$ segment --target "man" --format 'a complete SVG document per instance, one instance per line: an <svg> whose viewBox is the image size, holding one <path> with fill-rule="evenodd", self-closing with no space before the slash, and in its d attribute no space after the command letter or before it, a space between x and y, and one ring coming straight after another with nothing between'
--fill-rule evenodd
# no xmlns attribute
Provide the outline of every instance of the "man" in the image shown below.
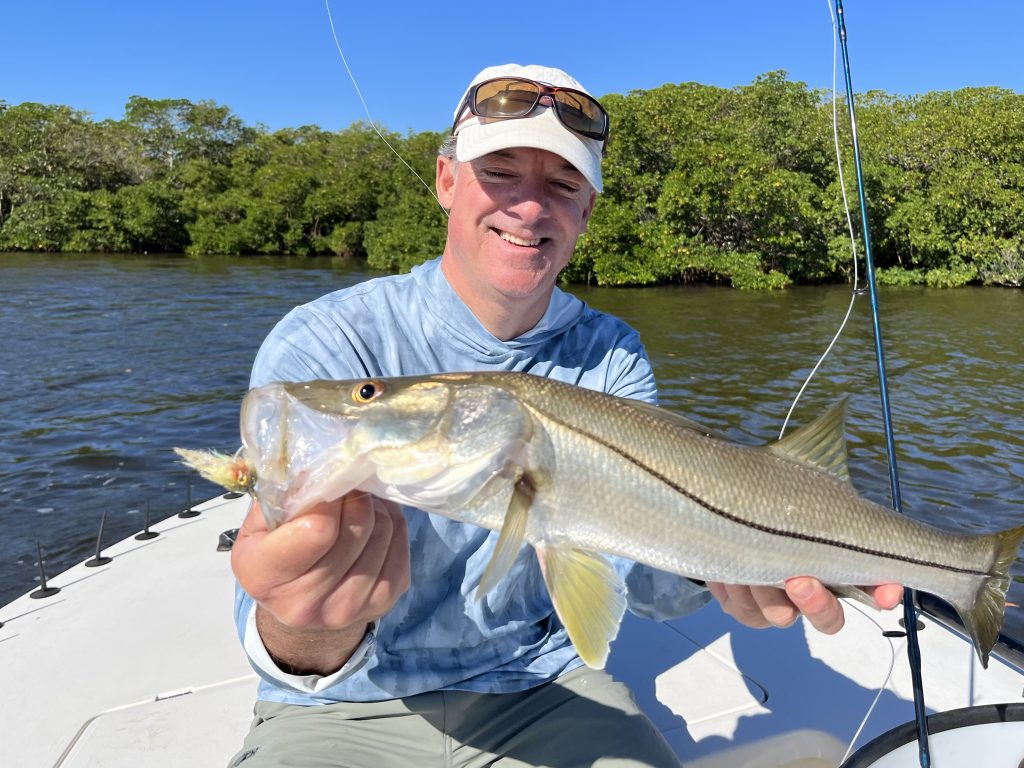
<svg viewBox="0 0 1024 768"><path fill-rule="evenodd" d="M510 572L483 601L472 594L492 554L497 534L357 493L318 506L269 533L255 505L240 530L231 561L239 583L236 617L243 644L262 680L253 728L233 764L247 767L289 765L355 766L544 765L677 766L678 761L620 683L582 665L551 606L532 550L523 548ZM607 114L573 78L555 68L509 65L486 69L475 78L455 112L453 132L436 161L438 200L449 212L448 236L443 256L404 275L378 279L326 296L287 315L263 344L252 371L253 386L276 380L339 379L420 374L445 370L523 370L622 396L655 401L652 370L635 331L616 319L597 312L554 286L592 212L601 184L600 162L608 130ZM786 590L713 584L706 589L682 578L616 559L628 587L630 609L657 619L682 614L707 602L709 590L735 618L754 626L789 625L802 613L822 631L837 631L843 612L833 597L813 579L794 579ZM891 589L879 602L893 604Z"/></svg>

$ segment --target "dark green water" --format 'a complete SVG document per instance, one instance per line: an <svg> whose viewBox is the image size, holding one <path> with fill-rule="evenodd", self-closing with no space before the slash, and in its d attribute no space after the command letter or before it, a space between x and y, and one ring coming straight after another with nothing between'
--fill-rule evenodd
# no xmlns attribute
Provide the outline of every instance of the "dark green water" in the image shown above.
<svg viewBox="0 0 1024 768"><path fill-rule="evenodd" d="M208 259L0 254L0 505L4 534L0 541L0 605L34 587L37 539L52 574L91 555L101 514L108 512L106 540L112 542L141 529L147 503L155 520L179 512L185 505L185 477L170 450L175 445L233 448L237 445L237 410L257 347L274 323L293 306L371 275L338 262L271 259ZM1024 522L1024 291L968 288L951 291L884 289L881 304L904 506L909 513L949 529L995 530ZM800 384L834 334L849 301L849 289L840 286L747 294L723 288L572 289L595 307L618 314L642 332L658 376L664 404L746 443L774 440ZM804 424L842 396L850 397L849 444L854 484L868 497L887 504L889 493L867 296L858 299L850 324L798 406L793 419ZM1024 609L1009 608L1007 626L1024 638ZM215 488L197 481L196 500L215 494ZM1024 583L1016 583L1012 599L1024 605ZM1024 561L1019 561L1014 575L1024 578Z"/></svg>

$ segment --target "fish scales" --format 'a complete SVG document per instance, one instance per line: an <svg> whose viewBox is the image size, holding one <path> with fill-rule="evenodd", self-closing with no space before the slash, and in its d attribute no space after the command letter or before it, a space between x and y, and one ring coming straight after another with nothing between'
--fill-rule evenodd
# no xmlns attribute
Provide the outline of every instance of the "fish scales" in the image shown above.
<svg viewBox="0 0 1024 768"><path fill-rule="evenodd" d="M812 575L837 588L897 582L938 595L955 605L984 664L1001 625L1009 569L1024 533L1024 527L989 535L952 534L934 529L857 495L846 473L842 404L773 446L755 447L735 444L682 417L662 409L522 373L468 373L357 381L274 384L251 391L242 407L245 472L233 465L233 476L256 477L255 490L271 527L316 503L358 489L501 532L478 592L484 592L502 578L523 543L534 545L556 610L586 663L601 667L624 610L623 585L600 553L619 555L691 578L749 584L779 584L792 576Z"/></svg>
<svg viewBox="0 0 1024 768"><path fill-rule="evenodd" d="M570 508L573 499L588 500L583 509L614 511L609 521L588 525L576 515L562 534L600 549L587 530L597 528L599 536L614 529L616 541L606 550L639 560L658 559L656 566L693 576L700 574L725 580L742 578L751 583L777 583L793 575L793 560L778 548L794 545L816 556L807 564L845 584L844 577L865 577L865 569L846 565L847 571L837 568L836 554L869 555L927 568L932 564L957 573L957 564L966 558L976 563L987 547L974 537L941 533L858 496L851 486L822 472L757 449L729 443L686 426L654 418L642 410L618 410L617 417L579 419L578 393L553 387L534 395L518 394L554 436L561 436L559 471L569 479L558 491L560 497L549 502L556 510ZM737 555L747 546L769 547L780 555L775 569L759 563L747 566L721 556L721 541L734 540ZM704 543L719 542L703 557L686 559L679 551L665 552L665 537L676 533L681 547L690 548L695 531L708 530ZM837 526L836 509L844 511L842 526ZM988 575L967 569L967 576ZM558 421L548 414L557 409ZM558 402L568 394L570 402Z"/></svg>

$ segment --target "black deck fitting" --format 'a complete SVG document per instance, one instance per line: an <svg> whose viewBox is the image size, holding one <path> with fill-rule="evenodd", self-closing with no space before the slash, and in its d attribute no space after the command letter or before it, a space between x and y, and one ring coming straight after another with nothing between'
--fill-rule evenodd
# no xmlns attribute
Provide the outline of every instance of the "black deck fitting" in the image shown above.
<svg viewBox="0 0 1024 768"><path fill-rule="evenodd" d="M37 561L39 569L40 587L36 590L29 594L32 599L39 599L49 597L57 594L61 589L57 587L49 587L47 583L43 559L40 545L37 540L37 553L38 557Z"/></svg>
<svg viewBox="0 0 1024 768"><path fill-rule="evenodd" d="M96 547L94 557L84 563L86 567L95 567L108 564L112 561L112 557L102 555L102 541L104 530L107 511L104 511L101 516L99 531L97 537Z"/></svg>
<svg viewBox="0 0 1024 768"><path fill-rule="evenodd" d="M228 491L222 495L222 498L229 500L236 499L241 497L246 494L240 492L232 491Z"/></svg>
<svg viewBox="0 0 1024 768"><path fill-rule="evenodd" d="M921 631L925 628L925 624L921 620L920 618L917 618L915 622L917 631ZM905 620L901 618L898 622L900 626L906 629L906 624Z"/></svg>
<svg viewBox="0 0 1024 768"><path fill-rule="evenodd" d="M229 551L232 549L239 531L238 527L221 532L219 535L217 551Z"/></svg>
<svg viewBox="0 0 1024 768"><path fill-rule="evenodd" d="M187 492L187 508L183 511L178 513L178 518L191 518L199 515L200 511L193 508L192 497L192 475L191 472L187 475L187 482L186 486Z"/></svg>
<svg viewBox="0 0 1024 768"><path fill-rule="evenodd" d="M137 540L144 541L157 537L159 533L150 530L150 517L151 513L149 500L147 498L146 502L145 523L143 532L136 534L134 538Z"/></svg>

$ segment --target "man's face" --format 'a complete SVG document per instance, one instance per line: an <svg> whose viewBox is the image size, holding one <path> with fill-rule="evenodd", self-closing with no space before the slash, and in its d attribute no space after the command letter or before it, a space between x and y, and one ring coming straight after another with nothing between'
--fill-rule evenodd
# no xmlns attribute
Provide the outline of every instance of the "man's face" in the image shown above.
<svg viewBox="0 0 1024 768"><path fill-rule="evenodd" d="M443 262L446 276L463 299L476 311L474 302L501 303L527 310L546 305L558 275L571 258L578 236L584 232L597 195L581 173L559 156L547 151L529 148L514 148L490 154L471 162L458 164L447 158L437 158L437 185L440 202L450 211L447 242Z"/></svg>

